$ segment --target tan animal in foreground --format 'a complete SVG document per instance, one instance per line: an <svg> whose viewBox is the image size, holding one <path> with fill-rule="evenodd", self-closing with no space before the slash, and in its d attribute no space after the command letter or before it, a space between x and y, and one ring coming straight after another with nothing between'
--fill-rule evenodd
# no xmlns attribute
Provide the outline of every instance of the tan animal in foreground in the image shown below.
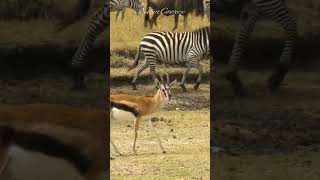
<svg viewBox="0 0 320 180"><path fill-rule="evenodd" d="M98 180L109 172L108 161L109 151L109 146L107 133L109 132L109 122L107 122L107 113L103 111L75 108L64 105L42 104L31 104L27 105L6 105L0 106L0 171L1 175L8 165L8 150L12 146L16 146L24 150L42 153L47 156L63 159L74 167L83 179L90 180ZM34 169L34 172L41 171L41 166Z"/></svg>
<svg viewBox="0 0 320 180"><path fill-rule="evenodd" d="M133 146L133 151L136 155L136 151L135 149L137 137L138 135L139 121L144 120L148 120L150 127L155 134L157 138L160 147L163 153L165 153L165 151L160 140L159 136L154 127L151 119L151 115L156 112L160 110L164 103L171 100L171 94L170 90L172 86L176 83L176 80L170 83L169 75L167 73L167 82L162 81L162 83L156 80L156 85L158 89L156 93L153 97L145 96L139 96L123 94L115 95L110 95L110 122L113 122L115 120L127 120L134 119L134 130L135 134ZM111 139L111 143L117 153L120 154L116 146Z"/></svg>

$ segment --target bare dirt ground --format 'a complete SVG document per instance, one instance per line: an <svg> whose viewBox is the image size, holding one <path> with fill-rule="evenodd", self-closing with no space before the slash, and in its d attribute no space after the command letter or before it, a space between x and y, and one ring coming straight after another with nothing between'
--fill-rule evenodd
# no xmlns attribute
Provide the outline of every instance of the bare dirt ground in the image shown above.
<svg viewBox="0 0 320 180"><path fill-rule="evenodd" d="M291 13L297 21L299 36L294 56L292 68L279 91L271 94L267 88L267 80L272 72L272 68L279 60L285 37L284 32L278 24L264 20L258 22L250 40L247 50L242 59L242 65L240 69L240 76L247 86L249 91L249 96L243 98L235 97L228 83L221 75L226 67L224 63L228 61L233 45L235 35L239 27L239 16L229 17L218 14L214 25L215 36L214 47L215 60L214 65L215 70L213 90L214 120L211 125L213 134L212 141L214 154L211 163L212 167L211 171L213 179L232 180L266 180L270 179L277 180L291 179L296 180L313 180L320 179L319 162L320 158L319 143L320 110L319 105L320 96L319 91L319 46L320 31L319 18L319 1L309 0L289 0L287 1Z"/></svg>
<svg viewBox="0 0 320 180"><path fill-rule="evenodd" d="M220 64L216 63L216 69L219 69L216 75L214 88L215 94L214 111L216 120L212 123L213 131L213 144L223 150L214 154L212 159L213 169L213 177L226 180L239 179L295 179L300 180L319 179L320 175L319 168L319 162L320 158L319 145L320 110L319 105L320 96L319 91L320 87L319 85L318 68L309 67L295 67L289 73L283 85L279 91L271 94L267 89L266 81L271 73L270 69L247 69L240 72L241 77L246 84L249 90L249 96L244 98L235 97L226 81L219 76L219 72L223 71L225 66Z"/></svg>

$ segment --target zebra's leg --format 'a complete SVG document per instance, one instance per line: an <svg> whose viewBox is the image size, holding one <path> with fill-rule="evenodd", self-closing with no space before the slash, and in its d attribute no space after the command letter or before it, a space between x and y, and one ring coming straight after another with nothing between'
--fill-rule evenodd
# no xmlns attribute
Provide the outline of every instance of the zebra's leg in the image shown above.
<svg viewBox="0 0 320 180"><path fill-rule="evenodd" d="M289 69L289 67L291 63L292 56L297 38L297 25L295 19L291 16L290 16L288 8L285 3L281 1L277 1L272 8L273 11L269 11L271 10L270 6L269 8L264 6L260 7L261 11L269 16L275 21L279 23L285 31L287 35L287 39L286 41L280 58L280 62L274 73L270 76L269 81L269 88L272 92L273 91L277 90L284 79Z"/></svg>
<svg viewBox="0 0 320 180"><path fill-rule="evenodd" d="M155 13L151 19L150 23L150 27L152 30L153 25L156 25L157 27L157 19L159 15L159 13Z"/></svg>
<svg viewBox="0 0 320 180"><path fill-rule="evenodd" d="M203 66L199 63L201 62L198 62L194 64L193 67L195 67L198 71L199 73L198 78L195 84L194 85L194 90L197 90L201 82L202 77L203 73Z"/></svg>
<svg viewBox="0 0 320 180"><path fill-rule="evenodd" d="M125 16L126 8L123 8L121 12L122 16L121 19L123 20Z"/></svg>
<svg viewBox="0 0 320 180"><path fill-rule="evenodd" d="M115 17L115 22L117 22L118 18L119 15L122 10L121 11L117 11L116 18Z"/></svg>
<svg viewBox="0 0 320 180"><path fill-rule="evenodd" d="M90 22L88 29L81 43L74 56L73 57L71 66L73 73L73 82L74 84L72 88L74 90L78 90L85 89L86 87L84 83L85 70L84 72L84 70L86 62L86 58L87 58L89 53L93 48L94 43L97 38L106 28L109 24L108 19L109 14L107 8L103 7L95 14Z"/></svg>
<svg viewBox="0 0 320 180"><path fill-rule="evenodd" d="M174 14L174 23L175 23L174 27L172 31L175 31L178 27L179 14Z"/></svg>
<svg viewBox="0 0 320 180"><path fill-rule="evenodd" d="M151 61L149 66L150 68L150 74L154 82L154 84L156 88L157 90L159 86L158 85L159 79L157 78L157 74L161 75L160 74L156 72L156 61L154 60L155 61Z"/></svg>
<svg viewBox="0 0 320 180"><path fill-rule="evenodd" d="M187 27L187 22L188 14L187 12L184 16L184 29L188 28Z"/></svg>
<svg viewBox="0 0 320 180"><path fill-rule="evenodd" d="M148 62L146 60L141 64L139 65L138 70L135 75L131 83L132 85L133 90L137 90L136 83L137 79L138 79L140 74L149 66Z"/></svg>
<svg viewBox="0 0 320 180"><path fill-rule="evenodd" d="M246 91L237 73L239 63L242 55L246 47L249 40L250 35L254 28L258 17L258 15L255 7L254 6L254 11L248 11L250 12L243 11L241 15L241 26L238 33L237 34L236 40L233 46L232 54L229 61L227 69L225 75L226 79L230 82L236 95L242 96L246 94Z"/></svg>
<svg viewBox="0 0 320 180"><path fill-rule="evenodd" d="M181 87L183 92L187 92L187 90L184 84L185 84L185 81L189 71L191 67L191 64L187 62L186 64L186 68L183 74L182 81L181 79L180 87Z"/></svg>

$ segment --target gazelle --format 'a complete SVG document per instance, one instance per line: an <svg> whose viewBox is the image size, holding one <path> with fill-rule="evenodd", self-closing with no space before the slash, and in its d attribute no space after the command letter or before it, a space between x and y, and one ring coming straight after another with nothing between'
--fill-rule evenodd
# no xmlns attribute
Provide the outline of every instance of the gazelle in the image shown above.
<svg viewBox="0 0 320 180"><path fill-rule="evenodd" d="M27 105L8 105L0 106L0 176L9 165L12 169L9 158L16 158L18 155L9 152L12 147L18 147L24 152L35 153L39 153L49 158L55 158L74 169L76 174L86 180L96 180L105 178L109 169L108 165L109 136L107 136L109 125L107 121L107 112L96 110L89 110L80 108L76 108L64 105L44 104L31 104ZM41 172L42 165L38 165L33 172Z"/></svg>
<svg viewBox="0 0 320 180"><path fill-rule="evenodd" d="M171 100L171 94L170 90L177 81L177 79L170 83L169 75L166 74L167 79L166 83L162 78L162 84L156 77L156 86L158 89L155 95L150 97L151 96L139 96L123 94L115 95L110 95L110 123L116 120L123 120L125 119L130 120L134 120L134 131L135 137L134 135L133 151L136 155L136 151L135 149L137 137L138 135L139 121L144 120L148 120L150 127L155 134L157 138L161 150L164 154L165 152L158 134L154 127L151 119L151 115L156 112L160 110L164 103ZM111 140L111 143L117 153L120 154L114 143Z"/></svg>

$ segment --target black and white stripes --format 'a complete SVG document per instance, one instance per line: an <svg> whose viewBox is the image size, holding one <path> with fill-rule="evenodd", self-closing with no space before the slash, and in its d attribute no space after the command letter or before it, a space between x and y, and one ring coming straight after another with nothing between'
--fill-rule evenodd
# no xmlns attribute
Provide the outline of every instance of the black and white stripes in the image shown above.
<svg viewBox="0 0 320 180"><path fill-rule="evenodd" d="M86 62L87 57L89 53L93 48L94 43L98 36L103 32L109 27L109 10L114 11L122 10L125 8L131 8L138 12L138 13L143 12L143 4L140 3L139 0L106 0L103 7L97 11L91 20L87 31L83 38L83 39L72 60L72 64L71 65L74 71L73 72L74 89L81 89L85 88L84 79L84 66Z"/></svg>
<svg viewBox="0 0 320 180"><path fill-rule="evenodd" d="M74 70L73 75L74 87L72 88L76 89L80 89L85 87L84 82L84 71L83 73L84 64L86 63L86 59L89 53L93 48L94 43L98 36L107 29L108 29L109 25L109 1L104 2L104 6L97 11L91 20L87 31L83 38L81 43L72 59L72 63L71 65Z"/></svg>
<svg viewBox="0 0 320 180"><path fill-rule="evenodd" d="M251 33L254 29L257 21L260 17L269 17L274 21L280 24L285 31L287 35L287 39L284 46L280 59L280 63L274 74L270 77L269 82L270 91L277 89L285 77L290 65L297 37L297 27L295 19L289 14L288 8L284 0L256 0L244 1L240 0L236 1L217 0L214 5L214 9L221 11L228 11L232 7L237 6L242 6L241 19L241 25L234 44L231 57L230 58L227 72L226 77L232 84L236 94L244 94L244 89L242 83L239 78L237 74L237 70L240 59L248 42Z"/></svg>
<svg viewBox="0 0 320 180"><path fill-rule="evenodd" d="M165 64L179 64L184 63L186 66L181 83L180 84L184 91L186 90L184 85L186 77L191 67L198 69L199 75L197 81L193 89L197 89L200 83L203 72L203 68L199 61L203 55L205 53L209 52L210 27L205 27L192 32L155 32L145 35L143 39L140 44L138 52L136 56L134 64L129 68L131 69L137 66L139 60L140 52L143 52L145 59L139 66L137 71L133 79L132 84L134 89L136 89L136 81L142 71L149 67L150 69L150 73L154 80L156 79L156 64L158 60Z"/></svg>
<svg viewBox="0 0 320 180"><path fill-rule="evenodd" d="M139 13L142 13L144 8L142 3L139 2L139 0L110 0L110 11L122 11L123 9L130 8L134 10Z"/></svg>

